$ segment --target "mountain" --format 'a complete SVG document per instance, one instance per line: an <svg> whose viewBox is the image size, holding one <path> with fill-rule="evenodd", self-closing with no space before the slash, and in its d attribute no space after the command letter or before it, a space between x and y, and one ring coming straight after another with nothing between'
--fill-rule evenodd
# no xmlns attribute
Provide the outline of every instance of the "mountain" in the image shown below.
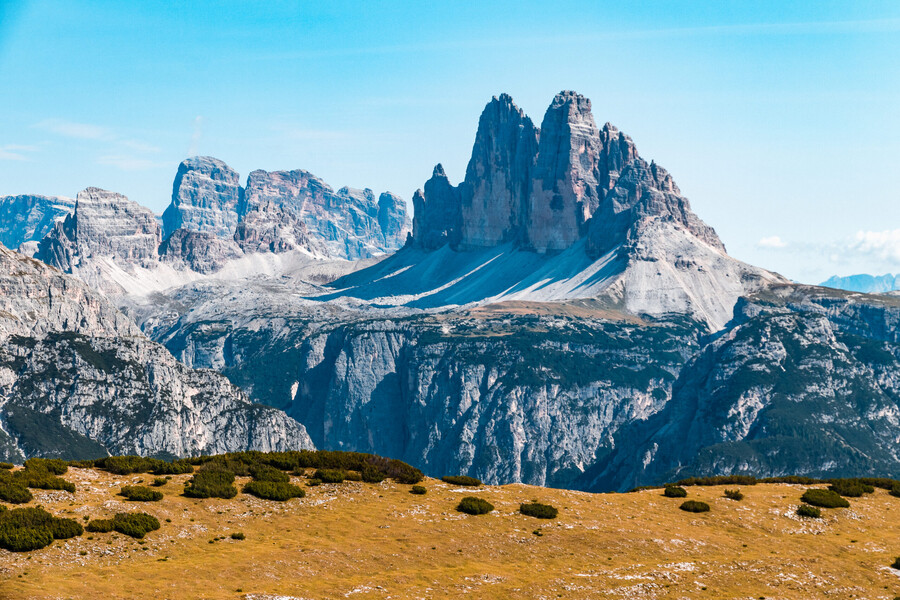
<svg viewBox="0 0 900 600"><path fill-rule="evenodd" d="M538 128L506 94L492 99L481 114L464 180L455 186L440 164L413 198L412 234L406 239L405 205L396 197L345 188L336 192L306 171L252 172L243 188L234 172L215 159L188 159L179 169L155 257L145 238L157 235L147 215L125 203L107 219L87 201L84 222L104 223L103 230L79 225L81 196L72 215L41 242L42 258L60 265L98 289L187 368L217 370L256 401L280 409L301 423L315 446L397 456L433 475L464 473L492 482L516 482L593 490L620 489L684 476L744 472L752 474L899 475L900 459L893 450L900 402L893 373L900 372L900 347L893 334L899 316L891 298L792 284L778 274L730 258L716 232L699 218L666 169L642 157L632 139L610 124L596 125L588 98L564 91L554 98Z"/></svg>
<svg viewBox="0 0 900 600"><path fill-rule="evenodd" d="M30 242L38 242L47 235L57 222L62 220L74 210L75 200L64 197L51 197L34 195L0 196L0 242L8 248L17 249L23 244Z"/></svg>
<svg viewBox="0 0 900 600"><path fill-rule="evenodd" d="M166 349L146 338L132 321L81 282L37 261L0 247L0 436L0 460L20 461L29 456L96 457L107 453L176 456L251 449L268 450L313 447L303 427L279 411L251 403L245 394L215 372L191 370L174 359ZM112 237L111 244L122 250Z"/></svg>
<svg viewBox="0 0 900 600"><path fill-rule="evenodd" d="M900 290L900 276L889 274L878 276L874 276L866 274L860 274L843 277L833 276L819 285L836 289L873 294L880 294Z"/></svg>

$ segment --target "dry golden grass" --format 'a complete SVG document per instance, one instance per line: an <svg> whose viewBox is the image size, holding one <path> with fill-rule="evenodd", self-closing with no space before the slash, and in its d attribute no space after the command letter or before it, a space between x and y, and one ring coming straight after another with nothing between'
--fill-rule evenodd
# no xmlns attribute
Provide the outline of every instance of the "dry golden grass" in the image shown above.
<svg viewBox="0 0 900 600"><path fill-rule="evenodd" d="M58 516L101 518L125 510L142 510L158 516L163 528L146 536L144 544L118 534L89 534L23 555L0 550L0 599L128 598L181 599L372 598L708 598L893 598L900 594L900 573L888 568L900 551L900 528L895 517L900 501L881 490L851 502L851 509L825 510L821 521L800 519L793 515L804 487L780 484L741 487L746 499L739 503L722 497L724 487L688 487L688 497L710 503L711 513L691 514L678 510L681 500L662 497L660 489L628 494L591 494L518 485L464 489L426 479L427 496L411 495L408 485L348 483L307 488L308 497L279 504L240 494L232 500L184 498L180 494L187 475L177 476L161 489L166 495L162 502L128 503L115 494L123 484L152 479L152 475L122 477L91 469L72 469L64 476L78 486L77 493L35 491L35 501ZM492 514L474 517L453 510L461 496L482 495L498 508ZM518 504L534 499L559 507L559 519L544 521L519 515ZM227 537L238 530L247 534L242 542Z"/></svg>

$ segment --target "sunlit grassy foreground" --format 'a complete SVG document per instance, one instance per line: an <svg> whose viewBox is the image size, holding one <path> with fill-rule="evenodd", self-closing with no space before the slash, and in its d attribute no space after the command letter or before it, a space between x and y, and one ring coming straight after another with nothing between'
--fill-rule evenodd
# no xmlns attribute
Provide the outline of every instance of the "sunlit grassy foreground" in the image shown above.
<svg viewBox="0 0 900 600"><path fill-rule="evenodd" d="M881 489L850 501L850 508L822 509L823 519L800 518L795 513L806 486L782 484L744 485L742 501L724 498L724 489L737 486L687 487L687 498L709 503L711 511L693 514L678 509L684 499L663 497L661 489L625 494L591 494L518 485L465 488L425 478L426 494L410 494L411 487L390 480L380 483L348 482L307 487L304 477L292 476L291 481L305 488L307 496L277 503L241 493L231 499L193 499L181 495L189 474L175 475L160 488L165 497L159 502L130 502L117 494L124 485L154 481L154 475L117 475L95 469L70 468L63 477L76 485L76 492L33 490L34 499L23 507L41 505L55 515L79 520L105 518L122 511L144 511L158 518L162 526L140 541L115 533L88 533L25 554L0 550L0 598L168 598L172 599L233 598L263 600L299 598L713 598L893 598L900 595L900 572L889 567L900 553L900 499ZM536 499L560 510L556 520L537 519L519 514L519 504ZM470 516L454 510L463 496L480 496L497 508L486 515ZM245 540L231 539L231 533L244 533ZM238 490L250 478L238 477Z"/></svg>

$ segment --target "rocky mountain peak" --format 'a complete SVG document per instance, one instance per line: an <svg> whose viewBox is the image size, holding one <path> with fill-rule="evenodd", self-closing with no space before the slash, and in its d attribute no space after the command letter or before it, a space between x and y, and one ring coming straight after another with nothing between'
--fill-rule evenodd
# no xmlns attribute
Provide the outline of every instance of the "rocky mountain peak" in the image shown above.
<svg viewBox="0 0 900 600"><path fill-rule="evenodd" d="M418 189L413 196L414 213L413 224L413 236L416 246L428 250L437 249L449 242L453 248L458 244L461 226L461 216L459 196L459 190L451 184L443 168L440 163L435 166L432 176L424 185L424 192Z"/></svg>
<svg viewBox="0 0 900 600"><path fill-rule="evenodd" d="M231 238L234 234L238 219L238 208L243 198L243 189L240 184L239 174L221 160L206 156L190 157L180 163L173 185L172 201L163 214L164 237L168 238L177 229L207 233L223 238Z"/></svg>
<svg viewBox="0 0 900 600"><path fill-rule="evenodd" d="M37 258L62 270L69 272L83 260L95 258L109 258L123 263L145 265L158 259L158 247L161 240L161 229L152 211L128 199L124 195L90 186L77 195L74 212L56 224L49 234L39 243Z"/></svg>
<svg viewBox="0 0 900 600"><path fill-rule="evenodd" d="M467 167L465 181L460 185L461 219L460 246L464 248L488 247L518 239L521 234L523 207L530 191L531 181L530 174L537 151L538 133L532 122L506 93L494 98L485 107L480 118L471 158Z"/></svg>

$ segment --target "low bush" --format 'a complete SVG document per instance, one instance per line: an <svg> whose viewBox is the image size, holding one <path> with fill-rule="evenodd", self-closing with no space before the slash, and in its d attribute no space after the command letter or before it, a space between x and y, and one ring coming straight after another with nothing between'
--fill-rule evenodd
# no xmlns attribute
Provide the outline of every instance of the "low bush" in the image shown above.
<svg viewBox="0 0 900 600"><path fill-rule="evenodd" d="M340 483L344 481L346 477L346 472L338 469L318 469L313 476L313 479L317 479L324 483Z"/></svg>
<svg viewBox="0 0 900 600"><path fill-rule="evenodd" d="M759 481L756 477L747 475L726 475L727 476L691 477L677 481L674 485L683 486L706 486L729 485L755 485Z"/></svg>
<svg viewBox="0 0 900 600"><path fill-rule="evenodd" d="M156 487L160 487L164 486L167 482L168 481L166 478L162 477L156 477L152 483L152 485Z"/></svg>
<svg viewBox="0 0 900 600"><path fill-rule="evenodd" d="M254 480L243 486L243 492L257 497L262 499L278 501L285 501L294 498L303 498L306 492L301 488L293 484L281 482L263 481L256 481Z"/></svg>
<svg viewBox="0 0 900 600"><path fill-rule="evenodd" d="M471 487L477 487L482 485L482 481L473 477L465 476L445 476L441 478L443 482L455 485Z"/></svg>
<svg viewBox="0 0 900 600"><path fill-rule="evenodd" d="M10 470L14 468L14 464L13 463L5 462L0 462L0 469Z"/></svg>
<svg viewBox="0 0 900 600"><path fill-rule="evenodd" d="M163 496L161 492L142 486L123 486L120 491L120 495L131 501L157 501L162 500Z"/></svg>
<svg viewBox="0 0 900 600"><path fill-rule="evenodd" d="M0 547L15 552L22 552L42 548L50 544L55 539L66 539L83 534L83 527L74 520L57 518L41 508L20 508L10 510L0 511Z"/></svg>
<svg viewBox="0 0 900 600"><path fill-rule="evenodd" d="M558 515L558 510L553 506L536 502L532 502L530 503L524 503L520 505L520 513L524 515L544 519L555 519Z"/></svg>
<svg viewBox="0 0 900 600"><path fill-rule="evenodd" d="M0 501L16 504L22 504L31 501L33 497L31 493L26 487L15 481L4 481L0 480Z"/></svg>
<svg viewBox="0 0 900 600"><path fill-rule="evenodd" d="M388 476L382 470L374 466L369 465L365 465L360 472L361 479L365 482L370 483L379 483L385 480ZM410 481L403 481L397 480L403 483L410 483ZM415 484L415 481L411 482Z"/></svg>
<svg viewBox="0 0 900 600"><path fill-rule="evenodd" d="M898 497L900 497L900 484L895 484L891 489L889 493L893 496Z"/></svg>
<svg viewBox="0 0 900 600"><path fill-rule="evenodd" d="M860 497L864 494L874 493L874 487L858 479L839 479L833 480L828 489L844 497Z"/></svg>
<svg viewBox="0 0 900 600"><path fill-rule="evenodd" d="M230 535L231 539L236 540L244 540L246 537L244 533L242 532L235 532Z"/></svg>
<svg viewBox="0 0 900 600"><path fill-rule="evenodd" d="M26 468L13 474L15 480L25 487L36 489L55 490L64 490L74 494L76 488L74 484L60 477L41 467L33 467L31 468Z"/></svg>
<svg viewBox="0 0 900 600"><path fill-rule="evenodd" d="M237 488L233 485L235 478L235 474L229 471L215 470L200 470L194 474L185 487L184 492L185 496L197 498L208 498L213 497L226 499L230 499L237 495Z"/></svg>
<svg viewBox="0 0 900 600"><path fill-rule="evenodd" d="M352 481L359 482L363 481L361 473L357 471L347 471L345 475L345 481Z"/></svg>
<svg viewBox="0 0 900 600"><path fill-rule="evenodd" d="M485 500L484 499L471 496L463 497L457 507L457 511L472 515L477 515L486 514L494 510L494 506Z"/></svg>
<svg viewBox="0 0 900 600"><path fill-rule="evenodd" d="M279 469L265 465L255 465L250 468L250 475L257 481L263 481L287 483L290 481L290 476Z"/></svg>
<svg viewBox="0 0 900 600"><path fill-rule="evenodd" d="M410 493L416 495L424 495L427 493L427 489L423 486L419 485L413 485L411 489L410 488Z"/></svg>
<svg viewBox="0 0 900 600"><path fill-rule="evenodd" d="M740 501L744 499L744 495L740 490L734 489L736 490L724 489L724 495L725 497L736 501Z"/></svg>
<svg viewBox="0 0 900 600"><path fill-rule="evenodd" d="M666 485L662 494L666 497L673 498L682 498L687 496L687 491L682 487L671 485Z"/></svg>
<svg viewBox="0 0 900 600"><path fill-rule="evenodd" d="M68 469L68 465L66 461L59 459L32 458L25 461L24 464L25 469L40 470L46 471L54 475L62 475L66 473Z"/></svg>
<svg viewBox="0 0 900 600"><path fill-rule="evenodd" d="M116 456L106 457L94 460L92 466L102 469L115 474L124 475L139 473L151 473L157 475L192 473L193 467L189 460L181 459L169 462L159 459L129 455L127 456Z"/></svg>
<svg viewBox="0 0 900 600"><path fill-rule="evenodd" d="M321 480L317 479L310 479L306 482L308 487L313 487L321 485Z"/></svg>
<svg viewBox="0 0 900 600"><path fill-rule="evenodd" d="M801 498L802 501L811 505L826 508L845 508L850 506L849 502L842 497L837 493L829 489L823 489L813 488L805 491Z"/></svg>
<svg viewBox="0 0 900 600"><path fill-rule="evenodd" d="M143 538L146 534L160 528L160 522L154 517L146 513L117 513L112 520L113 529L118 532L131 537L139 539Z"/></svg>
<svg viewBox="0 0 900 600"><path fill-rule="evenodd" d="M894 562L892 563L891 567L894 569L900 569L900 557L896 557Z"/></svg>
<svg viewBox="0 0 900 600"><path fill-rule="evenodd" d="M824 482L822 480L814 478L802 476L779 476L775 477L770 477L757 480L760 483L784 483L789 484L812 485Z"/></svg>
<svg viewBox="0 0 900 600"><path fill-rule="evenodd" d="M818 508L807 504L803 504L798 507L796 512L798 516L804 517L815 518L821 518L821 510Z"/></svg>
<svg viewBox="0 0 900 600"><path fill-rule="evenodd" d="M692 500L689 500L682 503L679 507L681 510L694 513L708 512L710 508L708 504L704 502Z"/></svg>
<svg viewBox="0 0 900 600"><path fill-rule="evenodd" d="M106 533L112 532L114 528L113 519L95 519L88 522L86 528L87 532Z"/></svg>

